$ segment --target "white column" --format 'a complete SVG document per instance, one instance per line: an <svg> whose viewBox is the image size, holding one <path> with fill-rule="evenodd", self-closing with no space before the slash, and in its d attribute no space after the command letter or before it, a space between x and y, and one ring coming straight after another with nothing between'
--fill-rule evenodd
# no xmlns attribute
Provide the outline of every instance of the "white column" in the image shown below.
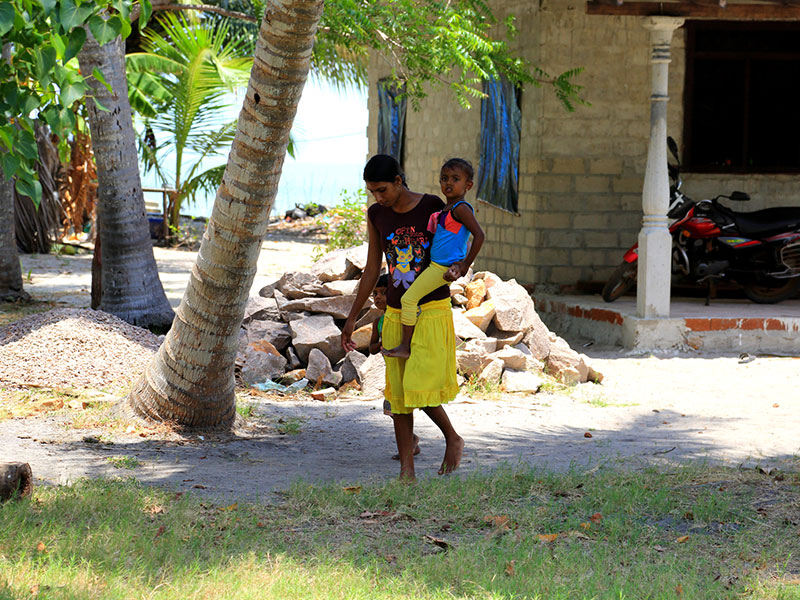
<svg viewBox="0 0 800 600"><path fill-rule="evenodd" d="M639 317L648 318L668 317L670 305L671 241L666 213L669 205L669 183L667 167L666 124L668 93L668 67L670 60L670 48L673 31L684 23L684 18L655 16L645 18L644 27L650 31L651 47L652 80L650 136L643 193L643 213L642 228L638 238L639 248L637 295L637 313Z"/></svg>

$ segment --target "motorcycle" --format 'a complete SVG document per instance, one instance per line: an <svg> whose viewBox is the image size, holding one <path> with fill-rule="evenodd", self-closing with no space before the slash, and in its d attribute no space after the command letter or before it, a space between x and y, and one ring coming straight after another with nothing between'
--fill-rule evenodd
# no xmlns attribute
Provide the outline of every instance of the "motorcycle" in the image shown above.
<svg viewBox="0 0 800 600"><path fill-rule="evenodd" d="M712 285L719 280L732 280L742 287L746 296L753 302L768 304L780 302L793 296L800 290L800 207L774 207L752 212L738 212L720 203L720 199L738 202L750 201L750 195L739 191L696 202L683 194L677 144L670 136L666 143L677 164L669 164L670 188L670 203L667 215L671 222L669 229L672 239L672 269L673 281L683 279L696 283L708 283L710 299ZM625 253L622 264L616 269L602 290L602 298L607 302L612 302L629 290L637 281L638 244L637 243Z"/></svg>

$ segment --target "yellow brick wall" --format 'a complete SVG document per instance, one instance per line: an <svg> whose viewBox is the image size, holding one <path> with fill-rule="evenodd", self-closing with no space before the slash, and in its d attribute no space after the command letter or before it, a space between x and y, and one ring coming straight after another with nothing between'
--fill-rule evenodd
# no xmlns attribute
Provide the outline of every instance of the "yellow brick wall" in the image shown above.
<svg viewBox="0 0 800 600"><path fill-rule="evenodd" d="M591 106L580 106L572 113L565 110L549 87L527 86L522 95L519 215L509 214L483 202L475 205L488 239L475 266L524 283L567 285L583 280L603 281L618 263L624 251L636 241L641 219L641 194L649 134L650 93L649 34L638 17L586 16L584 2L573 0L492 0L491 4L500 23L506 14L515 14L519 35L510 45L524 57L554 75L578 66L585 69L577 81L585 87L583 97ZM418 113L409 108L406 124L406 169L412 190L438 193L438 168L447 157L462 156L477 165L480 139L480 102L468 111L459 108L451 91L444 87L434 88ZM684 176L684 192L697 199L740 188L754 196L747 211L780 204L800 204L800 178L791 176L732 176L689 174ZM685 59L684 36L682 28L673 37L669 84L668 131L680 144L683 124L682 103ZM370 153L376 150L377 79L390 71L382 60L373 56L370 71Z"/></svg>

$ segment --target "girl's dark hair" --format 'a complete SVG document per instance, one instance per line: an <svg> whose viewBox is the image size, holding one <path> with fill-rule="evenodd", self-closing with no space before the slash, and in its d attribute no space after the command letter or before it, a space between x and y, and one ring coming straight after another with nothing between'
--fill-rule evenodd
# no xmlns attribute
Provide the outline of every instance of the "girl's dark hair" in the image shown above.
<svg viewBox="0 0 800 600"><path fill-rule="evenodd" d="M403 184L407 187L405 175L399 163L394 157L384 154L378 154L369 159L364 168L363 175L364 181L377 182L394 182L396 177L400 176Z"/></svg>
<svg viewBox="0 0 800 600"><path fill-rule="evenodd" d="M474 177L474 170L472 164L464 158L450 158L441 167L442 170L446 168L463 170L462 171L467 175L469 180L472 181Z"/></svg>
<svg viewBox="0 0 800 600"><path fill-rule="evenodd" d="M378 279L375 288L379 288L383 287L384 288L388 287L389 283L389 277L387 273L383 273L385 274L380 275Z"/></svg>

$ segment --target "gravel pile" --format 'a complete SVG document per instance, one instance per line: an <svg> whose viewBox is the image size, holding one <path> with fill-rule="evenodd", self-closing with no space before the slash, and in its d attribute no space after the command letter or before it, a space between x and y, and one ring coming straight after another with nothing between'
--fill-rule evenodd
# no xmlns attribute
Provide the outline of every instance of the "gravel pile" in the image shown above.
<svg viewBox="0 0 800 600"><path fill-rule="evenodd" d="M33 385L45 387L90 388L98 389L129 382L141 374L160 344L159 338L147 330L133 326L110 314L94 310L62 308L30 316L0 328L0 385Z"/></svg>

